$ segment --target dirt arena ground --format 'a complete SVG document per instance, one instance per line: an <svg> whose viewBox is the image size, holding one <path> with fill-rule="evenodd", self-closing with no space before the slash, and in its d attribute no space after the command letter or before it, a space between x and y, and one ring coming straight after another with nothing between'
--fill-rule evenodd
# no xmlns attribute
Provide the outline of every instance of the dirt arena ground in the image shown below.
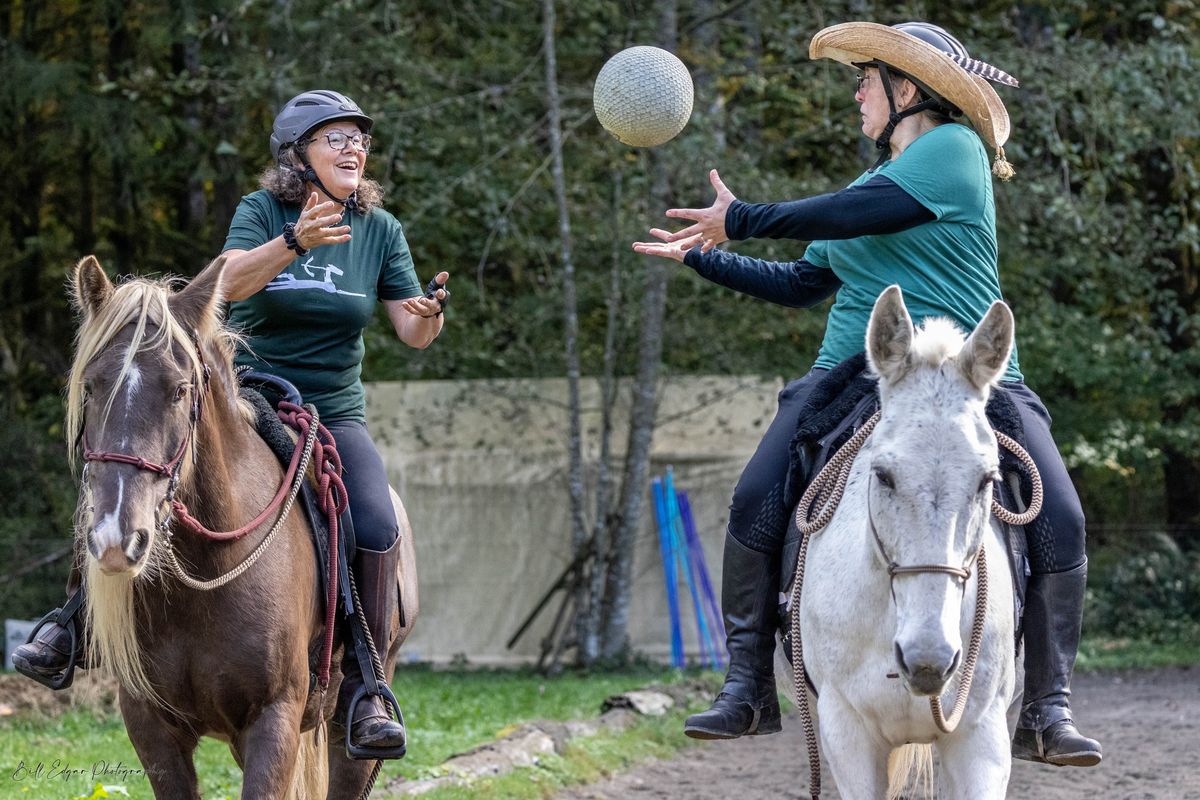
<svg viewBox="0 0 1200 800"><path fill-rule="evenodd" d="M1085 674L1076 677L1072 703L1083 732L1102 740L1105 756L1102 764L1092 769L1056 768L1015 761L1008 798L1112 800L1180 800L1200 797L1200 668L1121 673ZM691 800L725 800L729 798L808 798L808 769L800 720L793 715L785 720L783 734L704 744L684 751L673 760L650 763L597 784L558 794L559 800L599 800L675 798ZM822 774L822 798L839 798L827 771Z"/></svg>

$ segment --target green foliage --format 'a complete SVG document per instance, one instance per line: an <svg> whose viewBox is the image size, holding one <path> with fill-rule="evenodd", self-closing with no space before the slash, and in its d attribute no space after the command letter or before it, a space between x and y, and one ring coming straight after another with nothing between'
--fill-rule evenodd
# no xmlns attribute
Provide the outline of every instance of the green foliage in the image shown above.
<svg viewBox="0 0 1200 800"><path fill-rule="evenodd" d="M1149 537L1150 546L1133 549L1123 556L1102 560L1093 568L1087 595L1086 616L1089 635L1163 644L1200 642L1200 554L1183 552L1168 536Z"/></svg>

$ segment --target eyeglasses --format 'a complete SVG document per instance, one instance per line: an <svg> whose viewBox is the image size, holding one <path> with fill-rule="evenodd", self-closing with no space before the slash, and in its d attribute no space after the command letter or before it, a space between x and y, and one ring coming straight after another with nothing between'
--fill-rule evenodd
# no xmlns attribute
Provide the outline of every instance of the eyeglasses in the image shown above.
<svg viewBox="0 0 1200 800"><path fill-rule="evenodd" d="M346 149L347 145L352 144L356 150L360 150L365 153L369 153L372 138L369 134L361 133L356 133L351 135L338 131L334 131L323 134L329 145L334 151L341 151Z"/></svg>
<svg viewBox="0 0 1200 800"><path fill-rule="evenodd" d="M857 74L856 79L857 85L856 92L862 92L865 84L874 76L862 74Z"/></svg>

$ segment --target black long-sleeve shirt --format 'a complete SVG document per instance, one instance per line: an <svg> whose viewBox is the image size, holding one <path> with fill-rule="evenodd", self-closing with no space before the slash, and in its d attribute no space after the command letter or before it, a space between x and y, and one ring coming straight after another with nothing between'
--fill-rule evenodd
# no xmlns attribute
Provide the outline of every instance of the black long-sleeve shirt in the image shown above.
<svg viewBox="0 0 1200 800"><path fill-rule="evenodd" d="M787 202L763 204L732 203L726 213L726 235L732 240L755 238L788 238L806 241L855 238L861 236L894 233L934 220L935 215L885 175L878 175L865 182L833 193ZM684 262L708 280L758 298L790 307L811 307L826 299L842 285L832 270L814 265L802 258L787 262L772 262L717 250L702 254L698 246L687 253Z"/></svg>

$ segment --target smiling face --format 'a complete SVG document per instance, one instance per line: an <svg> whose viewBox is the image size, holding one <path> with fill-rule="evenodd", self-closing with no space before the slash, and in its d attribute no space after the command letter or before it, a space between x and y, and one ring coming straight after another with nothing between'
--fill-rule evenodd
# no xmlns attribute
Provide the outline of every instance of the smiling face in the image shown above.
<svg viewBox="0 0 1200 800"><path fill-rule="evenodd" d="M356 190L363 176L367 153L347 141L343 149L335 150L329 143L326 134L343 133L348 139L362 133L358 124L348 119L332 122L317 129L309 136L312 140L307 149L308 160L323 185L339 199L344 199ZM312 187L319 192L319 187Z"/></svg>

